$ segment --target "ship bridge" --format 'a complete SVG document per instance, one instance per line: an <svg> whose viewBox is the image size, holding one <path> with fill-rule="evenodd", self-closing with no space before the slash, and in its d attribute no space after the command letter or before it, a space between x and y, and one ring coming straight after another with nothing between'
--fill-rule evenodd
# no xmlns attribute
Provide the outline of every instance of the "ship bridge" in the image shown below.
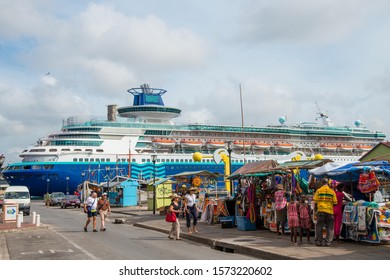
<svg viewBox="0 0 390 280"><path fill-rule="evenodd" d="M150 88L148 84L140 85L140 88L132 88L127 91L134 96L133 106L127 106L118 108L118 113L120 117L131 118L141 118L148 121L161 122L167 121L173 118L180 116L181 110L176 108L168 107L164 106L162 95L167 91L163 89Z"/></svg>

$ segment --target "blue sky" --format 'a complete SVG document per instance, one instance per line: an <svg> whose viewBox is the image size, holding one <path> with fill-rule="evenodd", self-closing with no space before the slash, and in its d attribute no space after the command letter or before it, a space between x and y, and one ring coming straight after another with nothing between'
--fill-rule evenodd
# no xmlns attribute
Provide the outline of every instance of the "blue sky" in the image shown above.
<svg viewBox="0 0 390 280"><path fill-rule="evenodd" d="M182 108L182 116L177 122L197 121L218 124L240 124L239 83L242 87L245 124L258 126L278 123L279 116L288 116L288 125L315 120L317 110L315 101L328 113L337 125L352 126L358 118L371 130L380 130L390 135L388 111L390 82L390 35L390 2L381 0L367 1L306 0L180 1L69 1L29 0L11 1L0 0L0 129L2 133L0 151L5 153L8 161L18 161L18 153L48 133L59 130L63 119L73 115L106 115L106 104L128 105L132 100L125 90L147 82L153 87L166 89L165 105Z"/></svg>

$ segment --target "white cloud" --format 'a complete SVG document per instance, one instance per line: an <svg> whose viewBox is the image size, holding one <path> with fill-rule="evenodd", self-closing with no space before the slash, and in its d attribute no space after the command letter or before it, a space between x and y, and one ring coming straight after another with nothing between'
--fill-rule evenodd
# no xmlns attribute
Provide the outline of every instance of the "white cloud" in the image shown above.
<svg viewBox="0 0 390 280"><path fill-rule="evenodd" d="M342 38L350 33L355 31L365 24L366 20L376 14L382 13L385 8L389 9L389 3L382 0L368 2L363 0L351 1L323 0L316 1L306 0L297 0L293 1L285 0L279 0L277 1L250 1L245 9L241 13L241 25L239 28L239 37L244 38L248 41L265 42L270 42L275 41L279 42L312 43L328 43Z"/></svg>

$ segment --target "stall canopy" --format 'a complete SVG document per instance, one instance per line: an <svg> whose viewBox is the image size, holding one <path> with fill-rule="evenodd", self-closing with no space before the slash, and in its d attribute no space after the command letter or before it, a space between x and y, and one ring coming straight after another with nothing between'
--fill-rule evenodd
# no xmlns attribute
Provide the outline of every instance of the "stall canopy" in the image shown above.
<svg viewBox="0 0 390 280"><path fill-rule="evenodd" d="M282 163L274 169L297 169L295 168L302 169L313 169L324 165L332 161L328 159L323 159L319 160L308 160L290 161Z"/></svg>
<svg viewBox="0 0 390 280"><path fill-rule="evenodd" d="M202 171L184 172L172 175L169 176L172 177L176 179L184 179L193 176L200 176L214 178L223 177L223 174L216 172L212 172L205 170L200 170Z"/></svg>
<svg viewBox="0 0 390 280"><path fill-rule="evenodd" d="M264 161L254 162L248 163L243 166L237 170L230 176L227 178L231 179L235 179L240 177L251 176L265 176L271 174L275 168L280 165L275 161L273 160L266 160Z"/></svg>
<svg viewBox="0 0 390 280"><path fill-rule="evenodd" d="M343 163L333 162L329 162L324 165L320 167L319 167L309 170L309 173L315 176L323 176L327 174L329 172L343 167L347 165L351 165L351 163Z"/></svg>
<svg viewBox="0 0 390 280"><path fill-rule="evenodd" d="M311 172L317 172L314 170L309 171L315 176L327 176L340 181L358 181L360 173L366 168L370 168L376 172L382 172L390 175L390 166L389 162L385 161L374 161L370 162L364 162L362 163L358 162L353 163L345 164L336 168L334 168L320 174Z"/></svg>

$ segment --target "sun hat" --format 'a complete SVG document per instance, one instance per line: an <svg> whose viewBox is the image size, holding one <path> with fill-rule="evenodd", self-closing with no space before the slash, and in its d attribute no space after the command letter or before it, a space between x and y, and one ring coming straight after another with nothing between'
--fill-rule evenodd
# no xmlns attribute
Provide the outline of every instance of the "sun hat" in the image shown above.
<svg viewBox="0 0 390 280"><path fill-rule="evenodd" d="M107 196L107 193L103 193L102 196L106 196L105 195Z"/></svg>
<svg viewBox="0 0 390 280"><path fill-rule="evenodd" d="M278 190L283 190L284 188L282 184L278 184L277 187Z"/></svg>
<svg viewBox="0 0 390 280"><path fill-rule="evenodd" d="M188 191L197 191L197 188L195 187L191 187L191 189L190 187Z"/></svg>
<svg viewBox="0 0 390 280"><path fill-rule="evenodd" d="M180 198L178 199L182 198L178 195L174 193L175 194L173 194L170 196L171 200L172 200L176 198Z"/></svg>

